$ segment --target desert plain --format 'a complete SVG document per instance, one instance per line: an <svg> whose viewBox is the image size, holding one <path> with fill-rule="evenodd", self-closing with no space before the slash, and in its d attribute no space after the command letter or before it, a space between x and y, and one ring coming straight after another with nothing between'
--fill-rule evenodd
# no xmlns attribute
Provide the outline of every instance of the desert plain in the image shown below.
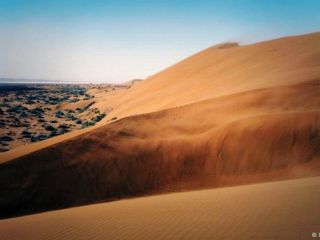
<svg viewBox="0 0 320 240"><path fill-rule="evenodd" d="M0 84L0 99L1 103L0 114L1 112L0 121L1 136L0 143L0 151L3 152L25 145L47 139L73 131L93 126L104 118L111 109L106 109L101 113L99 107L94 106L101 100L101 96L105 97L106 93L110 94L114 91L130 87L132 82L121 85L103 84L96 85L90 84L42 84L4 83Z"/></svg>

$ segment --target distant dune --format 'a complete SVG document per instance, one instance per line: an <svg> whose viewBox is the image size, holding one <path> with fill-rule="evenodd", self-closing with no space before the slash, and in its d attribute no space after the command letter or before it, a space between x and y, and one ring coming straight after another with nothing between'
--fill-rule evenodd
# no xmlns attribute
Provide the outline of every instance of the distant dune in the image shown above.
<svg viewBox="0 0 320 240"><path fill-rule="evenodd" d="M11 240L68 240L72 239L83 240L93 239L98 240L110 239L115 240L126 239L130 240L169 239L208 239L212 240L229 239L239 240L255 239L290 240L313 239L311 234L319 232L320 210L319 200L320 196L320 179L319 177L300 180L294 180L208 190L171 194L120 201L45 213L0 221L0 238Z"/></svg>
<svg viewBox="0 0 320 240"><path fill-rule="evenodd" d="M221 47L216 46L203 51L125 90L120 91L101 100L100 105L114 109L106 118L111 119L117 117L118 120L77 136L70 137L66 136L62 142L52 139L53 146L49 142L30 151L30 147L17 151L16 155L9 152L1 155L3 162L0 166L0 217L8 217L97 202L154 193L222 186L319 175L320 169L320 32L308 35L283 38L245 46Z"/></svg>

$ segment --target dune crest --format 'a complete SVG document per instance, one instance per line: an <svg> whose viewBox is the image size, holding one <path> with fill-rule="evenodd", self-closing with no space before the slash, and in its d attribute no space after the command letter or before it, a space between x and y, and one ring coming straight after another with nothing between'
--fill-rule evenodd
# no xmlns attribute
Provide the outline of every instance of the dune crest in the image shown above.
<svg viewBox="0 0 320 240"><path fill-rule="evenodd" d="M240 46L240 44L236 42L225 42L227 43L222 43L214 46L215 48L220 49L226 49Z"/></svg>

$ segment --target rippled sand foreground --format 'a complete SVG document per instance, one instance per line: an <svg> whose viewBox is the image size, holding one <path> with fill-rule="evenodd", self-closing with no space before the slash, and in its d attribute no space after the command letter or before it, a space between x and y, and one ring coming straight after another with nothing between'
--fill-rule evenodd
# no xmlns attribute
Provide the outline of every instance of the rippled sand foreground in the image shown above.
<svg viewBox="0 0 320 240"><path fill-rule="evenodd" d="M224 188L154 196L93 205L27 216L0 221L0 239L15 240L42 240L46 239L58 240L117 239L261 239L312 239L312 232L319 232L320 220L320 177L302 179Z"/></svg>

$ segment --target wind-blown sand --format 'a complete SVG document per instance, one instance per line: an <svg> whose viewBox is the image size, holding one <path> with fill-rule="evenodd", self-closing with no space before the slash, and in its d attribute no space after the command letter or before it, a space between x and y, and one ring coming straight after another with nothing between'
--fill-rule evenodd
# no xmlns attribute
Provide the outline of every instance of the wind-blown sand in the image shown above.
<svg viewBox="0 0 320 240"><path fill-rule="evenodd" d="M73 239L82 240L93 239L97 240L138 239L212 239L277 239L281 240L286 239L312 239L312 233L320 231L320 207L319 203L320 195L320 177L304 179L251 185L190 192L169 194L108 203L57 211L0 221L0 239L13 240L69 240Z"/></svg>
<svg viewBox="0 0 320 240"><path fill-rule="evenodd" d="M101 97L99 108L107 106L113 109L106 118L106 122L115 117L121 119L108 124L104 121L100 126L81 134L65 135L61 142L54 138L47 141L45 145L31 145L14 153L5 153L0 155L3 162L0 166L0 216L4 218L104 201L163 192L252 183L281 179L306 177L320 175L320 33L301 36L285 38L244 46L232 44L227 47L215 46L197 54L127 89L116 92L105 99Z"/></svg>

